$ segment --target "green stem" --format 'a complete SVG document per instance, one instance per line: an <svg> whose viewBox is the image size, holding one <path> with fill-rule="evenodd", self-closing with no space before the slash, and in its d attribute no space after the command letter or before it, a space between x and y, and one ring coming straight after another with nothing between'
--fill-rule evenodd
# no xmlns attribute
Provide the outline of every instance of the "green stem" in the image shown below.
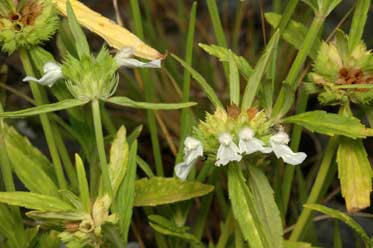
<svg viewBox="0 0 373 248"><path fill-rule="evenodd" d="M338 137L332 137L329 141L323 159L321 163L320 168L310 194L306 202L307 204L316 203L319 199L321 197L321 193L326 179L329 173L332 164L336 149L338 145ZM290 241L295 241L300 240L304 232L307 227L308 223L311 218L312 211L304 207L301 214L298 219L294 229L290 237Z"/></svg>
<svg viewBox="0 0 373 248"><path fill-rule="evenodd" d="M67 183L64 174L61 161L58 152L56 143L52 129L51 124L47 115L45 114L40 114L41 122L47 143L53 163L59 186L62 189L67 189ZM20 54L21 60L25 71L27 75L31 76L35 76L34 70L31 62L26 50L21 49ZM30 83L30 87L37 106L45 104L43 98L42 91L36 83Z"/></svg>
<svg viewBox="0 0 373 248"><path fill-rule="evenodd" d="M292 16L299 1L300 0L289 0L284 11L280 22L278 26L275 30L278 28L279 30L280 28L281 35L287 26Z"/></svg>
<svg viewBox="0 0 373 248"><path fill-rule="evenodd" d="M283 209L284 216L286 216L291 189L292 184L295 170L296 166L286 166L285 171L282 189L282 197ZM302 128L303 127L299 126L295 125L292 133L290 146L293 151L298 151L301 138ZM299 96L300 101L297 106L297 110L296 113L298 114L302 113L306 111L308 99L308 95L305 90L302 90L300 97Z"/></svg>
<svg viewBox="0 0 373 248"><path fill-rule="evenodd" d="M228 213L226 222L223 224L221 232L216 248L222 248L227 247L227 243L231 234L232 234L232 230L233 232L235 228L235 221L233 217L233 214L231 210L229 210L229 213ZM239 227L236 229L239 230Z"/></svg>
<svg viewBox="0 0 373 248"><path fill-rule="evenodd" d="M299 74L303 67L303 65L311 49L314 44L315 39L317 38L322 26L324 22L324 17L316 16L313 21L306 36L302 47L298 53L292 66L283 84L282 88L275 104L273 112L273 116L278 119L287 113L290 109L294 101L294 92L298 85L298 80Z"/></svg>
<svg viewBox="0 0 373 248"><path fill-rule="evenodd" d="M93 99L91 105L92 103L92 113L93 117L97 148L99 157L101 172L102 176L103 188L104 192L109 194L110 198L112 195L112 190L109 173L109 170L106 157L104 141L103 133L102 129L102 125L100 109L100 104L98 99Z"/></svg>

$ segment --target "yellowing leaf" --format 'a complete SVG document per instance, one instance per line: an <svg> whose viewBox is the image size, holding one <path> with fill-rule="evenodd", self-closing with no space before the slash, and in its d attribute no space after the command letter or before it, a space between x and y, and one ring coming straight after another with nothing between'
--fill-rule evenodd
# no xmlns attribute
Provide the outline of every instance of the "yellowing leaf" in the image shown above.
<svg viewBox="0 0 373 248"><path fill-rule="evenodd" d="M70 0L72 7L77 18L79 23L86 28L102 37L109 45L117 49L121 49L125 47L130 47L134 49L135 56L146 59L152 60L161 59L166 57L153 48L149 46L142 41L136 36L128 30L119 25L115 24L114 22L89 8L82 3L76 0ZM66 5L66 0L55 0L58 9L63 15L67 16Z"/></svg>
<svg viewBox="0 0 373 248"><path fill-rule="evenodd" d="M370 206L370 193L372 190L372 170L365 149L361 140L355 140L347 138L341 138L341 142L338 149L337 157L339 178L341 182L341 190L346 202L346 207L349 212L354 212Z"/></svg>

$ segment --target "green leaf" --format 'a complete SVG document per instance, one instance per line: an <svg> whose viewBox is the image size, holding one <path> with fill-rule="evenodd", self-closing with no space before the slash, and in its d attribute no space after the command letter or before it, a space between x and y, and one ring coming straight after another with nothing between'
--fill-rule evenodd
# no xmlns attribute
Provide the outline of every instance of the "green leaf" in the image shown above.
<svg viewBox="0 0 373 248"><path fill-rule="evenodd" d="M283 238L282 236L283 232L282 223L279 210L274 198L274 193L269 183L267 178L263 172L259 169L252 166L248 166L249 176L247 181L250 189L253 194L255 206L258 213L259 218L264 227L264 233L270 246L274 248L279 248L283 247Z"/></svg>
<svg viewBox="0 0 373 248"><path fill-rule="evenodd" d="M108 223L105 223L101 226L104 240L104 244L108 247L115 248L126 248L127 246L127 244L123 243L123 241L120 235L120 233L119 229L116 225L106 222Z"/></svg>
<svg viewBox="0 0 373 248"><path fill-rule="evenodd" d="M44 195L28 192L0 192L0 202L12 205L24 207L30 209L38 210L43 211L66 211L73 210L72 206L64 201L63 201L56 197Z"/></svg>
<svg viewBox="0 0 373 248"><path fill-rule="evenodd" d="M300 50L303 46L304 40L307 34L308 30L306 26L301 23L291 20L284 31L282 32L282 36L285 41L292 45L297 49ZM282 17L282 15L271 12L268 12L264 14L267 21L271 26L275 28L278 27ZM318 39L316 39L309 53L309 56L313 59L315 59L317 55L318 50L322 42Z"/></svg>
<svg viewBox="0 0 373 248"><path fill-rule="evenodd" d="M83 105L87 103L87 101L83 101L78 99L68 99L55 103L42 105L22 110L10 112L6 112L0 113L0 118L16 118L25 117L47 113L71 108Z"/></svg>
<svg viewBox="0 0 373 248"><path fill-rule="evenodd" d="M236 64L239 70L245 78L247 80L253 72L253 68L251 66L244 57L236 55L229 49L220 46L214 45L209 45L201 43L197 44L205 51L211 55L217 57L220 61L225 62L229 62L230 58L230 56L232 56L234 61Z"/></svg>
<svg viewBox="0 0 373 248"><path fill-rule="evenodd" d="M318 111L311 111L285 118L282 122L296 124L306 128L312 131L331 136L337 135L341 135L353 138L364 138L372 135L372 129L369 129L360 123L360 120L354 117L347 117L339 114L329 113L322 111L316 110Z"/></svg>
<svg viewBox="0 0 373 248"><path fill-rule="evenodd" d="M126 107L143 109L156 110L173 110L177 109L186 108L196 105L197 103L193 102L179 103L158 103L140 102L134 101L126 97L122 97L118 96L119 97L112 97L108 99L104 100L107 102Z"/></svg>
<svg viewBox="0 0 373 248"><path fill-rule="evenodd" d="M156 215L150 215L148 217L150 221L150 226L156 231L162 234L169 236L171 236L183 239L190 241L197 247L204 247L202 243L193 235L187 232L188 228L186 227L179 227L167 219L162 216Z"/></svg>
<svg viewBox="0 0 373 248"><path fill-rule="evenodd" d="M359 44L363 34L366 23L371 2L371 0L357 0L357 1L353 17L348 40L348 47L350 52L352 52L355 47Z"/></svg>
<svg viewBox="0 0 373 248"><path fill-rule="evenodd" d="M116 212L120 213L119 216L119 226L121 235L124 242L126 244L128 240L128 234L131 222L134 202L135 194L135 184L137 164L136 163L137 149L138 145L136 140L130 147L129 155L128 166L127 172L118 191L117 196L115 200L115 206Z"/></svg>
<svg viewBox="0 0 373 248"><path fill-rule="evenodd" d="M250 199L249 190L246 184L240 168L237 164L232 164L228 166L228 191L234 216L239 225L244 239L248 242L250 247L262 248L266 247L262 239L259 228L260 224L259 220L256 220L253 212L253 208L254 200Z"/></svg>
<svg viewBox="0 0 373 248"><path fill-rule="evenodd" d="M0 233L3 237L7 239L10 246L11 247L20 247L20 237L16 237L17 233L15 232L14 232L16 225L15 221L12 216L13 216L9 209L6 205L2 204L0 204Z"/></svg>
<svg viewBox="0 0 373 248"><path fill-rule="evenodd" d="M77 20L71 5L70 0L66 1L66 5L68 21L69 26L73 36L75 40L76 47L76 51L77 51L80 58L84 56L88 56L90 54L89 45L85 35Z"/></svg>
<svg viewBox="0 0 373 248"><path fill-rule="evenodd" d="M39 236L37 246L34 248L60 248L61 246L61 242L59 237L58 236L58 232L53 230L52 231L43 233Z"/></svg>
<svg viewBox="0 0 373 248"><path fill-rule="evenodd" d="M48 160L36 149L35 149L27 139L21 136L11 127L4 128L6 148L13 168L18 177L22 182L30 191L47 195L51 195L58 196L58 189L53 179L49 174L54 172L50 172L52 168Z"/></svg>
<svg viewBox="0 0 373 248"><path fill-rule="evenodd" d="M261 56L258 62L255 67L254 71L248 80L248 81L245 88L243 97L242 102L241 109L245 110L248 108L250 108L253 102L263 76L268 65L271 60L270 59L271 56L278 44L280 32L277 30L273 35L267 46L266 46L264 54Z"/></svg>
<svg viewBox="0 0 373 248"><path fill-rule="evenodd" d="M213 186L209 185L202 184L198 182L181 181L181 180L174 178L170 178L154 177L150 179L144 178L136 181L136 190L134 206L154 206L173 203L186 200L205 195L211 192L214 188Z"/></svg>
<svg viewBox="0 0 373 248"><path fill-rule="evenodd" d="M341 188L342 196L345 198L347 210L353 212L370 206L370 194L372 191L372 169L365 150L362 140L358 139L354 140L347 138L341 138L337 154L338 174L341 184Z"/></svg>
<svg viewBox="0 0 373 248"><path fill-rule="evenodd" d="M81 220L89 218L89 214L84 212L72 211L30 211L25 214L29 217L38 220L46 221L51 220L61 220L65 222L68 221L81 221Z"/></svg>
<svg viewBox="0 0 373 248"><path fill-rule="evenodd" d="M292 241L284 240L284 248L312 248L313 246L311 244L303 242L296 242Z"/></svg>
<svg viewBox="0 0 373 248"><path fill-rule="evenodd" d="M87 213L90 213L90 204L91 206L89 191L89 187L85 170L84 165L82 160L78 154L75 154L75 159L76 169L78 180L79 190L79 194L81 202L82 202L83 208Z"/></svg>
<svg viewBox="0 0 373 248"><path fill-rule="evenodd" d="M351 227L357 234L359 234L362 239L368 244L371 242L369 237L362 227L352 218L346 214L337 210L329 208L325 206L317 204L305 204L304 207L310 209L317 211L339 220L343 222L347 225Z"/></svg>
<svg viewBox="0 0 373 248"><path fill-rule="evenodd" d="M202 76L201 74L200 74L195 70L188 64L184 61L175 55L173 53L171 56L181 64L185 69L189 71L191 75L197 82L203 90L211 102L212 103L213 103L215 107L221 107L223 106L219 99L215 93L214 89L210 86Z"/></svg>
<svg viewBox="0 0 373 248"><path fill-rule="evenodd" d="M240 83L237 65L236 64L233 58L232 52L231 54L230 52L229 59L229 79L230 97L230 102L238 106L240 101Z"/></svg>
<svg viewBox="0 0 373 248"><path fill-rule="evenodd" d="M126 130L124 126L121 126L118 131L115 139L112 144L110 152L110 156L109 173L112 184L114 198L119 188L126 173L128 164L128 145L126 139Z"/></svg>
<svg viewBox="0 0 373 248"><path fill-rule="evenodd" d="M127 139L127 143L130 145L139 137L142 131L143 127L143 125L141 125L137 126L128 136Z"/></svg>

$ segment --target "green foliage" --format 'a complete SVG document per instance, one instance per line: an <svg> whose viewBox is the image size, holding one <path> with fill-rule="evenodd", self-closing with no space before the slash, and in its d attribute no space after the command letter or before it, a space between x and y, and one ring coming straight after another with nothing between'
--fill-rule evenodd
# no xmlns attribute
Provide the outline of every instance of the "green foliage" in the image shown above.
<svg viewBox="0 0 373 248"><path fill-rule="evenodd" d="M105 100L107 102L126 107L143 109L158 110L172 110L176 109L187 108L195 105L197 104L193 102L179 103L157 103L141 102L137 102L126 97L122 97L118 96L119 97L112 97Z"/></svg>
<svg viewBox="0 0 373 248"><path fill-rule="evenodd" d="M341 184L341 189L342 195L345 199L346 203L346 207L349 212L353 212L370 206L370 195L372 191L372 169L365 150L362 140L358 139L354 140L346 138L342 138L340 142L337 155L338 170L338 174Z"/></svg>
<svg viewBox="0 0 373 248"><path fill-rule="evenodd" d="M167 204L188 200L196 197L200 197L210 193L214 188L213 186L209 185L202 184L198 182L192 182L182 181L175 178L168 178L154 177L150 179L145 178L136 181L135 188L135 195L134 206L156 206L160 205Z"/></svg>
<svg viewBox="0 0 373 248"><path fill-rule="evenodd" d="M80 200L83 206L83 208L88 214L90 211L90 205L91 205L90 201L89 190L89 186L87 180L87 178L83 162L78 154L76 154L75 157L76 169L78 181L79 188L79 192Z"/></svg>
<svg viewBox="0 0 373 248"><path fill-rule="evenodd" d="M312 111L285 118L283 122L287 123L291 123L299 125L313 131L331 136L337 135L341 135L355 139L356 138L364 138L372 135L371 129L367 128L361 124L360 120L354 117L350 116L345 116L338 114L328 113L324 111L320 111Z"/></svg>

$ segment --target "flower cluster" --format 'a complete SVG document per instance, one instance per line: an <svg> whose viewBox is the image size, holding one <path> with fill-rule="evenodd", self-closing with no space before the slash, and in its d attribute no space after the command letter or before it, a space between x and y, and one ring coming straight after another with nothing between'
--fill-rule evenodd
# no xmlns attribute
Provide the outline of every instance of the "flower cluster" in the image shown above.
<svg viewBox="0 0 373 248"><path fill-rule="evenodd" d="M54 4L51 0L27 0L23 1L1 1L0 6L0 43L4 52L12 53L19 48L34 46L39 44L49 39L54 34L57 29L59 21L56 8Z"/></svg>
<svg viewBox="0 0 373 248"><path fill-rule="evenodd" d="M68 88L71 94L76 98L84 100L90 100L96 98L105 99L111 96L114 92L118 83L118 78L116 74L117 69L122 66L132 68L138 67L147 68L160 68L161 64L161 60L156 60L145 63L132 58L133 54L133 48L125 48L121 50L112 58L107 49L103 48L96 57L90 55L84 56L80 59L68 54L62 66L50 61L44 65L44 75L39 79L27 76L23 81L33 81L46 86L52 87L54 83L61 79L65 79Z"/></svg>
<svg viewBox="0 0 373 248"><path fill-rule="evenodd" d="M247 111L240 111L236 106L230 106L227 113L224 109L218 108L214 114L207 114L206 121L201 121L193 133L194 137L186 137L184 144L184 160L175 166L175 175L185 181L194 163L201 157L206 153L208 157L214 160L216 166L224 166L231 162L238 162L242 160L244 156L259 152L265 154L273 152L277 158L282 158L284 162L293 165L301 164L306 159L306 154L301 152L295 153L288 147L289 138L280 126L279 131L275 132L272 124L268 119L264 111L258 112L254 109L250 109Z"/></svg>
<svg viewBox="0 0 373 248"><path fill-rule="evenodd" d="M373 90L370 88L363 88L368 84L373 84L373 57L371 51L367 50L365 45L362 41L353 48L348 48L348 37L339 32L334 41L330 43L323 42L319 51L313 67L313 72L308 76L317 88L316 92L320 93L318 97L319 101L323 104L327 104L331 105L340 104L350 101L359 104L368 104L372 103L373 97Z"/></svg>
<svg viewBox="0 0 373 248"><path fill-rule="evenodd" d="M67 244L67 247L84 247L88 245L95 247L99 247L102 242L102 225L106 223L117 223L117 216L114 214L109 215L109 210L111 203L110 196L106 195L101 198L98 198L94 203L92 207L91 214L88 214L86 218L76 225L66 225L65 231L59 234L59 236L63 242Z"/></svg>

